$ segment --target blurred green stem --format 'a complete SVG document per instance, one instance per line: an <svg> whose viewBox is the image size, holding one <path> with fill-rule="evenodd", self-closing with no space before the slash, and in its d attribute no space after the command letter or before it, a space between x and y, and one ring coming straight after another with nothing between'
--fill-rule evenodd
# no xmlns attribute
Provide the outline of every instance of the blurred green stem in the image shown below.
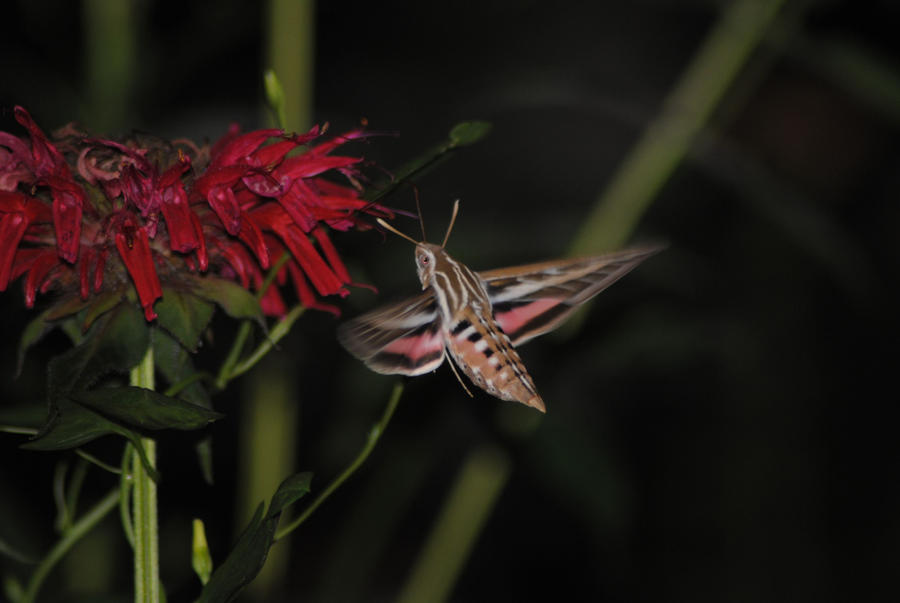
<svg viewBox="0 0 900 603"><path fill-rule="evenodd" d="M42 560L33 573L20 603L30 603L34 601L41 586L49 573L78 540L86 534L106 516L115 507L119 496L118 487L110 492L79 519L71 524L60 539Z"/></svg>
<svg viewBox="0 0 900 603"><path fill-rule="evenodd" d="M764 38L786 0L735 0L724 8L719 19L680 79L665 101L661 112L645 131L596 203L571 247L571 255L589 255L618 248L630 237L638 222L662 187L689 151L690 147L753 52Z"/></svg>
<svg viewBox="0 0 900 603"><path fill-rule="evenodd" d="M403 389L403 385L401 381L395 385L384 412L381 418L370 430L366 443L357 456L339 476L329 484L327 488L307 507L301 515L289 524L276 532L275 541L279 540L297 528L362 465L374 448L387 426L399 402Z"/></svg>
<svg viewBox="0 0 900 603"><path fill-rule="evenodd" d="M161 599L161 587L159 581L159 557L157 499L157 486L137 455L133 455L132 472L134 479L132 495L132 519L134 530L134 586L136 603L158 603ZM149 346L142 362L131 371L130 382L132 386L155 389L153 348ZM156 468L156 443L153 439L144 437L136 445L141 445L150 468Z"/></svg>
<svg viewBox="0 0 900 603"><path fill-rule="evenodd" d="M137 21L141 3L123 2L119 0L84 0L82 13L85 47L85 72L88 103L87 112L87 122L93 130L106 132L119 130L127 126L130 104L136 74L141 72L136 66Z"/></svg>
<svg viewBox="0 0 900 603"><path fill-rule="evenodd" d="M299 132L307 130L313 122L313 103L315 40L315 0L269 0L267 15L267 63L263 68L273 70L279 80L283 102L276 120L281 121L277 126L286 130Z"/></svg>
<svg viewBox="0 0 900 603"><path fill-rule="evenodd" d="M398 599L398 603L412 603L422 601L441 601L446 600L463 567L465 562L510 474L510 461L506 452L494 447L483 447L472 452L462 467L419 557Z"/></svg>

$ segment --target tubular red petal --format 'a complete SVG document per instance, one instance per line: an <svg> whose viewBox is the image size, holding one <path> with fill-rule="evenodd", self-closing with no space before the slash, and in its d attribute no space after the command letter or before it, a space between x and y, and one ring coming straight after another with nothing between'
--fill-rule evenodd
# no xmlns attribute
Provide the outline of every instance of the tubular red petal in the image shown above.
<svg viewBox="0 0 900 603"><path fill-rule="evenodd" d="M257 170L248 173L241 180L248 189L257 195L265 197L277 197L284 193L284 189L281 183L271 174L267 172Z"/></svg>
<svg viewBox="0 0 900 603"><path fill-rule="evenodd" d="M38 255L31 264L25 283L25 303L28 308L33 307L37 291L52 268L59 264L59 259L53 250L45 250Z"/></svg>
<svg viewBox="0 0 900 603"><path fill-rule="evenodd" d="M208 269L209 261L207 246L203 231L203 228L199 218L192 210L189 215L194 228L195 234L199 242L199 246L197 249L197 259L200 271L204 272Z"/></svg>
<svg viewBox="0 0 900 603"><path fill-rule="evenodd" d="M340 316L340 311L336 306L319 302L315 294L310 287L304 274L297 262L291 261L287 265L292 277L297 295L302 305L308 308L321 310L331 312L336 316Z"/></svg>
<svg viewBox="0 0 900 603"><path fill-rule="evenodd" d="M253 262L242 246L235 244L228 244L219 250L226 259L237 275L243 288L249 289L253 275Z"/></svg>
<svg viewBox="0 0 900 603"><path fill-rule="evenodd" d="M115 242L119 253L131 277L148 321L155 319L157 315L153 310L153 303L162 296L162 290L153 260L149 244L149 238L146 231L143 227L134 227L129 220L123 227L122 231L115 233Z"/></svg>
<svg viewBox="0 0 900 603"><path fill-rule="evenodd" d="M284 132L279 129L264 129L250 132L233 137L222 147L218 150L211 160L217 165L231 165L240 162L245 162L248 157L268 139L276 137L283 136Z"/></svg>
<svg viewBox="0 0 900 603"><path fill-rule="evenodd" d="M340 280L345 283L350 283L350 276L337 251L322 227L317 227L311 232L314 236L332 269Z"/></svg>
<svg viewBox="0 0 900 603"><path fill-rule="evenodd" d="M104 247L97 254L97 260L94 272L93 283L94 291L99 293L102 287L105 266L109 253L108 249Z"/></svg>
<svg viewBox="0 0 900 603"><path fill-rule="evenodd" d="M263 240L262 234L258 226L244 215L242 215L242 219L239 237L255 254L262 269L268 269L270 262L269 252Z"/></svg>
<svg viewBox="0 0 900 603"><path fill-rule="evenodd" d="M165 220L169 236L169 242L170 248L178 252L187 253L196 249L200 246L194 221L192 217L193 212L188 205L186 193L180 183L168 188L163 193L163 200L159 206Z"/></svg>
<svg viewBox="0 0 900 603"><path fill-rule="evenodd" d="M78 267L79 271L80 295L83 300L87 300L91 290L90 273L91 262L95 253L93 249L88 246L81 255Z"/></svg>
<svg viewBox="0 0 900 603"><path fill-rule="evenodd" d="M289 215L293 222L306 232L309 232L316 225L316 220L311 210L311 206L315 204L316 194L309 186L300 179L294 181L287 193L278 199L279 203Z"/></svg>
<svg viewBox="0 0 900 603"><path fill-rule="evenodd" d="M349 292L343 288L343 283L322 258L309 240L308 236L297 227L292 225L285 229L281 237L290 250L296 262L300 265L314 287L322 295L328 295L339 293L343 296Z"/></svg>
<svg viewBox="0 0 900 603"><path fill-rule="evenodd" d="M72 265L76 262L79 250L83 204L85 195L81 187L72 180L60 177L48 177L47 181L51 189L53 200L53 220L59 256Z"/></svg>
<svg viewBox="0 0 900 603"><path fill-rule="evenodd" d="M28 226L28 222L23 214L18 213L7 213L0 215L0 291L5 291L9 283L17 248Z"/></svg>
<svg viewBox="0 0 900 603"><path fill-rule="evenodd" d="M238 234L240 230L241 220L241 211L231 188L215 187L207 196L207 200L214 211L221 221L227 232L233 236Z"/></svg>
<svg viewBox="0 0 900 603"><path fill-rule="evenodd" d="M304 178L309 178L320 174L328 170L350 166L360 162L361 158L334 156L311 157L306 154L287 159L279 166L275 172L278 179L286 177L291 179Z"/></svg>
<svg viewBox="0 0 900 603"><path fill-rule="evenodd" d="M281 295L276 286L270 286L264 294L260 302L263 313L268 316L283 317L287 312L287 308Z"/></svg>
<svg viewBox="0 0 900 603"><path fill-rule="evenodd" d="M287 153L298 147L298 142L292 139L288 139L272 143L261 147L252 154L252 158L255 164L265 167L274 165L280 162Z"/></svg>
<svg viewBox="0 0 900 603"><path fill-rule="evenodd" d="M207 169L205 173L194 181L193 190L198 194L200 198L206 199L211 191L216 188L223 187L230 187L240 180L252 167L244 165L217 167L211 167Z"/></svg>
<svg viewBox="0 0 900 603"><path fill-rule="evenodd" d="M23 107L17 106L14 110L15 119L27 129L31 138L32 148L31 152L34 172L41 177L52 175L68 175L68 169L64 159L54 145L50 143L46 136Z"/></svg>
<svg viewBox="0 0 900 603"><path fill-rule="evenodd" d="M319 144L309 149L307 153L314 155L323 155L328 153L340 146L351 140L365 137L367 135L361 130L354 130L338 136L328 141Z"/></svg>

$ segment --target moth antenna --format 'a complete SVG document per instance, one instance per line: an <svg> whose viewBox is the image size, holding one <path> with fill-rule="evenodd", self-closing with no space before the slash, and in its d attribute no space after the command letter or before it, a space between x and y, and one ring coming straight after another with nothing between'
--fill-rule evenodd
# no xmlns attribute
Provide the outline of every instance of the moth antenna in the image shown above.
<svg viewBox="0 0 900 603"><path fill-rule="evenodd" d="M474 398L474 396L465 383L461 377L456 366L454 362L448 355L445 348L444 355L448 362L454 374L466 393L468 394L470 398Z"/></svg>
<svg viewBox="0 0 900 603"><path fill-rule="evenodd" d="M459 203L459 199L454 201L454 203L450 223L448 226L445 236L441 245L442 248L444 248L449 238L449 236L455 223L455 220L457 216Z"/></svg>
<svg viewBox="0 0 900 603"><path fill-rule="evenodd" d="M421 242L426 242L427 238L424 225L424 221L420 205L418 188L413 184L414 196L421 229L423 237Z"/></svg>
<svg viewBox="0 0 900 603"><path fill-rule="evenodd" d="M398 230L379 217L376 220L377 223L384 228L392 232L413 243L414 245L418 245L419 243L409 236L402 232Z"/></svg>

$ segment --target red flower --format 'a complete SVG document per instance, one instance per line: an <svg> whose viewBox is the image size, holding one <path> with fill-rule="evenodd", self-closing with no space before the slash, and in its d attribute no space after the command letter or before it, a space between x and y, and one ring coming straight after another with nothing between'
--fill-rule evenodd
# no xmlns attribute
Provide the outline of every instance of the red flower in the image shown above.
<svg viewBox="0 0 900 603"><path fill-rule="evenodd" d="M24 274L26 304L32 307L36 294L54 288L87 299L93 294L131 280L148 321L155 318L154 303L163 296L165 287L184 288L185 274L211 271L251 289L259 288L272 262L288 251L292 255L262 299L263 310L269 315L283 315L287 308L279 288L291 280L298 300L306 306L337 312L335 307L318 301L321 296L348 294L349 275L329 238L326 227L339 230L363 226L362 213L392 217L388 210L359 198L358 169L362 158L332 155L332 151L364 134L357 130L323 142L318 127L302 135L291 135L279 130L259 130L241 134L235 127L209 150L188 142L176 143L148 139L120 141L89 138L70 126L48 139L24 109L16 107L15 118L29 133L27 140L0 131L0 291ZM336 172L348 181L346 186L324 178Z"/></svg>

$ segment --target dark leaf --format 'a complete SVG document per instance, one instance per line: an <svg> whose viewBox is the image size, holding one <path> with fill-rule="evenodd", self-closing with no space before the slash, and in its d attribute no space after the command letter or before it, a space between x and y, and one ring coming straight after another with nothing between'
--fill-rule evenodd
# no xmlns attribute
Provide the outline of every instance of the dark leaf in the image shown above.
<svg viewBox="0 0 900 603"><path fill-rule="evenodd" d="M177 398L172 398L148 389L130 386L106 388L69 393L69 398L117 422L123 422L144 429L156 430L169 428L183 430L199 429L224 415Z"/></svg>
<svg viewBox="0 0 900 603"><path fill-rule="evenodd" d="M122 302L124 297L122 292L117 290L103 292L95 298L83 314L83 319L81 327L82 332L87 331L98 318L107 312L111 310L117 305Z"/></svg>
<svg viewBox="0 0 900 603"><path fill-rule="evenodd" d="M25 429L39 429L42 425L46 423L47 413L46 405L37 403L25 404L0 407L0 425L10 426Z"/></svg>
<svg viewBox="0 0 900 603"><path fill-rule="evenodd" d="M155 304L154 308L158 315L159 325L172 335L186 348L191 351L196 351L201 336L213 315L214 306L210 303L193 294L171 289L163 289L163 298Z"/></svg>
<svg viewBox="0 0 900 603"><path fill-rule="evenodd" d="M28 323L23 331L20 341L18 351L16 373L16 377L20 374L24 362L25 356L29 348L38 342L58 324L48 321L49 309L39 315Z"/></svg>
<svg viewBox="0 0 900 603"><path fill-rule="evenodd" d="M141 361L149 344L149 328L142 314L131 304L123 303L98 319L80 344L51 360L48 366L48 396L52 407L68 392L87 388L105 375L112 373L126 373Z"/></svg>
<svg viewBox="0 0 900 603"><path fill-rule="evenodd" d="M170 387L188 380L197 375L191 354L172 337L161 329L153 328L151 332L151 339L154 350L155 365ZM202 380L194 380L172 394L205 408L212 408L209 394Z"/></svg>
<svg viewBox="0 0 900 603"><path fill-rule="evenodd" d="M217 304L232 318L243 319L252 319L263 325L263 314L259 303L253 295L241 286L231 281L213 277L195 278L192 282L197 295Z"/></svg>
<svg viewBox="0 0 900 603"><path fill-rule="evenodd" d="M22 445L23 449L47 451L62 450L80 446L99 437L110 434L118 434L128 437L123 428L90 409L68 403L62 405L53 415L34 439Z"/></svg>
<svg viewBox="0 0 900 603"><path fill-rule="evenodd" d="M282 482L273 497L268 511L266 515L267 519L277 518L283 510L285 508L309 493L312 476L312 472L301 472L288 477Z"/></svg>
<svg viewBox="0 0 900 603"><path fill-rule="evenodd" d="M264 505L260 504L254 516L229 555L219 568L215 570L199 597L198 602L225 602L233 600L245 586L255 578L264 564L276 530L281 514L285 508L309 492L311 473L300 473L287 478L279 487L274 496L267 512L263 513Z"/></svg>
<svg viewBox="0 0 900 603"><path fill-rule="evenodd" d="M83 300L79 297L64 296L62 300L56 303L46 311L47 320L57 320L69 316L78 312L89 305L89 300Z"/></svg>
<svg viewBox="0 0 900 603"><path fill-rule="evenodd" d="M170 386L181 383L195 375L196 371L190 354L172 337L161 329L153 328L151 333L157 367ZM197 380L178 390L175 395L194 404L211 409L212 407L208 391L201 380ZM198 460L204 479L211 486L213 482L212 445L212 435L202 438L195 446Z"/></svg>

